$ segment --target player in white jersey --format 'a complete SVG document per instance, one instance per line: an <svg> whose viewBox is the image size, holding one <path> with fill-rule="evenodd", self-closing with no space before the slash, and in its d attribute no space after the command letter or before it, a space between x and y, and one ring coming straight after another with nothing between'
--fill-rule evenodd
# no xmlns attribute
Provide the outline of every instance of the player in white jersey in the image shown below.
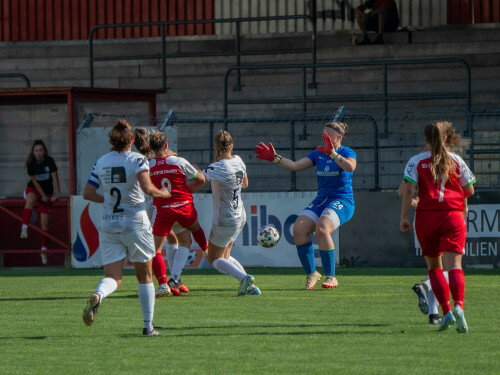
<svg viewBox="0 0 500 375"><path fill-rule="evenodd" d="M99 240L105 276L99 283L90 298L83 312L83 322L90 326L93 322L98 308L103 300L117 289L121 283L124 263L127 256L134 265L137 279L139 283L139 297L144 322L143 335L150 336L159 334L152 326L155 300L151 261L155 253L150 221L146 212L144 193L157 197L167 198L171 194L165 189L158 189L153 185L149 176L149 163L143 155L130 151L134 138L134 132L126 120L120 119L115 125L109 135L112 151L102 157L97 161L84 189L83 194L84 199L103 204L103 214L99 228Z"/></svg>
<svg viewBox="0 0 500 375"><path fill-rule="evenodd" d="M211 181L213 200L213 215L212 226L208 244L207 257L210 263L220 272L236 278L240 283L237 295L253 294L260 295L260 290L254 285L254 277L246 273L243 267L230 253L235 240L246 222L246 214L241 197L241 189L248 187L248 180L245 164L239 156L232 155L233 147L233 141L231 135L226 131L220 129L215 138L216 161L208 166L204 171L207 180Z"/></svg>

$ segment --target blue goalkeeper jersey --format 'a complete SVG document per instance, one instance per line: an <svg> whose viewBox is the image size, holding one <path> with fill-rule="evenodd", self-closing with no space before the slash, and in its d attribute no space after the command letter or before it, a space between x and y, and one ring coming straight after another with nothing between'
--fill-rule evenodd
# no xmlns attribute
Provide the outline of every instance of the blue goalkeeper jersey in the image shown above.
<svg viewBox="0 0 500 375"><path fill-rule="evenodd" d="M329 156L318 151L315 150L305 157L309 158L316 167L316 173L318 184L318 197L343 198L353 198L352 179L353 172L348 172L339 167L336 162L332 160ZM335 151L346 159L350 157L356 159L356 154L351 148L342 146Z"/></svg>

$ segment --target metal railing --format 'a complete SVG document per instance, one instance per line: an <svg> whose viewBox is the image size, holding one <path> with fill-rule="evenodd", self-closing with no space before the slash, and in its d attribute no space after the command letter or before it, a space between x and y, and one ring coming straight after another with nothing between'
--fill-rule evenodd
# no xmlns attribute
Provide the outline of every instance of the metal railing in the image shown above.
<svg viewBox="0 0 500 375"><path fill-rule="evenodd" d="M1 75L0 73L0 78L20 78L24 80L25 82L27 87L30 88L31 86L30 80L29 80L27 76L21 73L2 73Z"/></svg>
<svg viewBox="0 0 500 375"><path fill-rule="evenodd" d="M282 54L289 53L311 53L311 59L312 65L316 63L317 38L316 19L309 15L290 15L288 16L252 17L240 18L231 18L207 20L162 21L156 22L146 22L115 24L108 24L96 25L90 30L88 39L89 45L90 86L94 88L94 62L101 61L113 61L143 59L161 59L162 63L162 89L167 90L167 78L166 60L170 58L193 57L236 56L236 66L240 66L241 62L241 56L256 55ZM266 51L241 51L240 34L240 24L246 22L276 21L285 20L295 20L302 19L310 21L312 26L311 49L268 50ZM236 32L234 36L235 46L234 52L185 53L178 53L168 54L166 46L166 27L176 25L218 24L216 23L234 23L236 27ZM161 26L161 54L141 55L127 55L96 57L94 55L94 35L99 29L140 27L142 26ZM241 81L240 72L238 72L237 83L233 89L237 91L241 89ZM310 86L314 87L316 83L315 74L315 70L313 70Z"/></svg>
<svg viewBox="0 0 500 375"><path fill-rule="evenodd" d="M445 58L441 59L432 59L385 61L347 62L335 63L258 65L234 66L228 69L224 76L224 117L228 117L228 105L243 104L281 104L300 103L302 106L302 113L307 114L307 104L311 103L346 102L383 102L385 118L384 121L384 136L388 136L388 104L392 101L426 100L447 99L465 99L467 111L471 112L471 75L470 68L467 62L460 58ZM415 94L389 94L387 74L388 67L392 66L411 65L434 64L450 64L457 63L463 65L466 75L465 80L466 86L464 92L437 93ZM308 70L316 71L316 69L347 67L363 67L366 66L382 66L382 94L365 96L356 95L350 96L308 96L306 84ZM230 100L228 97L228 81L230 74L234 71L239 72L242 70L282 70L285 69L295 69L300 70L302 79L301 84L300 97L295 96L284 98L235 99Z"/></svg>

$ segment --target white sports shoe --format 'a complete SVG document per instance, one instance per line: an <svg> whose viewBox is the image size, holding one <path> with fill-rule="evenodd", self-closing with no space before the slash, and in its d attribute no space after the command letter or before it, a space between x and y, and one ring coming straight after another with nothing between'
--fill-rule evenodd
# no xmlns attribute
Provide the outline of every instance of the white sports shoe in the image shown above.
<svg viewBox="0 0 500 375"><path fill-rule="evenodd" d="M456 305L453 309L452 311L453 315L456 320L456 329L458 333L468 333L468 326L465 319L463 310L462 309L459 305Z"/></svg>
<svg viewBox="0 0 500 375"><path fill-rule="evenodd" d="M24 238L22 239L28 238L28 228L27 226L23 226L21 230L20 238Z"/></svg>
<svg viewBox="0 0 500 375"><path fill-rule="evenodd" d="M155 297L157 298L166 297L171 295L171 291L169 285L166 283L162 284L160 284L158 289L155 292Z"/></svg>
<svg viewBox="0 0 500 375"><path fill-rule="evenodd" d="M252 286L251 284L247 290L247 295L261 295L261 293L260 289L256 286L252 284Z"/></svg>
<svg viewBox="0 0 500 375"><path fill-rule="evenodd" d="M240 286L238 290L237 296L244 295L248 294L247 293L247 289L250 288L248 287L254 283L254 277L250 275L248 275L244 277L244 278L241 282Z"/></svg>

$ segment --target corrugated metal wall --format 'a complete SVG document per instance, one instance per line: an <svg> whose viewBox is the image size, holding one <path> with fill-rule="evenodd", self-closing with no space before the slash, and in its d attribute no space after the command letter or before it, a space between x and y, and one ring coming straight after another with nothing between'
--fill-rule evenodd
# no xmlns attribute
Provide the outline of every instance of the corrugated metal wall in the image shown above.
<svg viewBox="0 0 500 375"><path fill-rule="evenodd" d="M311 13L313 0L116 0L0 0L0 41L10 42L27 41L72 40L87 39L90 29L97 24L154 21L249 17L284 15L306 15ZM401 18L401 26L413 29L426 28L450 24L464 24L491 22L500 22L500 0L396 0ZM351 31L357 29L353 16L353 9L364 0L317 0L316 14L318 18L317 31ZM248 35L311 31L310 22L302 20L266 21L242 24L241 31L243 35ZM218 24L216 25L190 25L168 26L166 35L235 34L235 24ZM140 27L133 29L111 29L99 32L97 38L124 38L155 37L160 35L160 27Z"/></svg>
<svg viewBox="0 0 500 375"><path fill-rule="evenodd" d="M496 23L500 22L500 0L448 0L448 24L466 24L489 23Z"/></svg>
<svg viewBox="0 0 500 375"><path fill-rule="evenodd" d="M220 0L215 0L215 19L235 17L286 15L302 15L309 14L312 8L311 0L236 0L232 1ZM396 0L401 20L401 26L414 29L445 25L447 21L447 3L443 0ZM317 31L346 31L357 30L353 16L353 9L365 1L362 0L317 0L317 15L318 19L317 26ZM309 23L304 20L257 22L249 24L242 24L241 30L243 34L298 32L308 31L312 29ZM216 25L216 34L235 34L235 25Z"/></svg>
<svg viewBox="0 0 500 375"><path fill-rule="evenodd" d="M10 42L29 41L74 40L87 39L90 29L97 24L177 20L206 19L213 19L214 13L214 0L0 0L0 41ZM123 38L154 37L160 35L160 27L143 27L132 29L111 29L98 32L97 38ZM180 25L167 27L167 36L183 35L214 34L214 25Z"/></svg>

